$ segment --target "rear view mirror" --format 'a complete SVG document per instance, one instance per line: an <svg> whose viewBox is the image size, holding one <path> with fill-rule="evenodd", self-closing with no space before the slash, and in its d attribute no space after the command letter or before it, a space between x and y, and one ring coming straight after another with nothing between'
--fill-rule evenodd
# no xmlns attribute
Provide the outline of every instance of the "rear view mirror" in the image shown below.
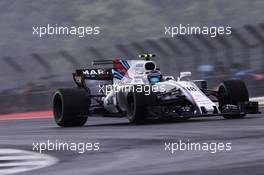
<svg viewBox="0 0 264 175"><path fill-rule="evenodd" d="M185 77L190 77L191 76L191 72L180 72L180 76L178 77L178 81Z"/></svg>

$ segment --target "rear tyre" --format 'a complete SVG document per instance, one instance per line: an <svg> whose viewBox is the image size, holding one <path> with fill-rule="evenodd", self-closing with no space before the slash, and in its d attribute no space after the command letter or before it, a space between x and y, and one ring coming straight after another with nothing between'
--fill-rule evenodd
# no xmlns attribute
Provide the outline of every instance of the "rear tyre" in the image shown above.
<svg viewBox="0 0 264 175"><path fill-rule="evenodd" d="M247 88L243 80L224 80L220 85L218 90L219 94L219 110L221 111L223 110L223 106L228 104L233 105L238 105L239 102L245 102L249 101L249 97ZM236 115L223 115L224 118L229 119L243 118L246 115L244 114L238 114Z"/></svg>
<svg viewBox="0 0 264 175"><path fill-rule="evenodd" d="M64 127L83 126L86 122L88 117L90 102L91 104L91 99L87 96L90 94L83 89L77 88L66 88L64 89L59 89L55 91L53 99L53 110L55 122L60 126Z"/></svg>
<svg viewBox="0 0 264 175"><path fill-rule="evenodd" d="M148 115L148 111L147 107L152 105L156 102L156 98L155 94L151 92L149 95L146 95L145 92L140 92L132 91L128 93L127 98L127 116L130 122L131 123L138 124L142 123L146 121L146 116Z"/></svg>

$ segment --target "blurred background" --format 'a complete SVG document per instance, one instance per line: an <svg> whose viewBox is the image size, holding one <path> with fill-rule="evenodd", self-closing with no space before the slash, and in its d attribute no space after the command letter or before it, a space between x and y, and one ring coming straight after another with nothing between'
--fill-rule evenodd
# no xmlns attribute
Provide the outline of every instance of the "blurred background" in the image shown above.
<svg viewBox="0 0 264 175"><path fill-rule="evenodd" d="M51 99L53 91L59 87L69 87L74 86L71 74L76 68L90 67L92 60L109 59L120 57L131 59L137 59L138 54L149 52L157 55L154 60L159 64L163 74L177 76L180 71L192 71L194 79L207 79L210 87L215 89L222 79L237 78L245 79L252 97L264 95L264 1L260 0L220 0L205 0L201 1L193 0L182 1L178 0L124 0L120 1L114 0L77 0L73 1L63 0L0 0L0 6L0 83L0 113L8 113L43 110L51 110ZM180 24L190 24L190 26L232 26L232 34L225 36L221 35L214 38L204 35L180 36L172 38L164 35L164 26L176 26ZM47 26L47 24L53 25L57 24L63 26L101 26L100 35L83 37L60 35L47 36L40 38L32 34L34 26Z"/></svg>

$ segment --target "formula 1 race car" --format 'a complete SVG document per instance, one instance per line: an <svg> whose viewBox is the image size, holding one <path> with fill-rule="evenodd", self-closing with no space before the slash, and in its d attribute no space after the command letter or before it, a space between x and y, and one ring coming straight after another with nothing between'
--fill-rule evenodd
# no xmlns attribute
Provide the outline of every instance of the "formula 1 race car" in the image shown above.
<svg viewBox="0 0 264 175"><path fill-rule="evenodd" d="M89 116L99 114L107 117L127 117L131 123L141 123L151 118L175 118L185 120L193 117L222 116L227 119L242 118L247 114L254 114L259 113L258 102L250 102L247 87L243 81L235 79L222 81L217 90L208 89L206 80L190 80L191 72L181 72L177 80L172 76L164 76L151 58L153 54L139 55L145 59L139 60L127 60L123 59L105 60L94 61L92 65L96 66L100 65L105 68L79 69L72 75L77 87L73 88L63 88L56 90L53 100L53 110L56 123L60 126L68 127L69 126L81 126L85 124ZM104 67L111 65L110 67Z"/></svg>

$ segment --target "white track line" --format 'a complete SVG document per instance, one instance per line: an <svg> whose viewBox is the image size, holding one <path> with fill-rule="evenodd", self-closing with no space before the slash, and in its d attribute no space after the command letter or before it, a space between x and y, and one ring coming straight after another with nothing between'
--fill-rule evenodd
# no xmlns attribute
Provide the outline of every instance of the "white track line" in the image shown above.
<svg viewBox="0 0 264 175"><path fill-rule="evenodd" d="M7 175L24 172L38 169L50 166L58 162L58 161L59 160L54 157L45 154L41 154L36 152L22 150L14 149L0 149L0 159L3 163L0 163L0 174L3 175ZM8 162L3 162L6 161Z"/></svg>

